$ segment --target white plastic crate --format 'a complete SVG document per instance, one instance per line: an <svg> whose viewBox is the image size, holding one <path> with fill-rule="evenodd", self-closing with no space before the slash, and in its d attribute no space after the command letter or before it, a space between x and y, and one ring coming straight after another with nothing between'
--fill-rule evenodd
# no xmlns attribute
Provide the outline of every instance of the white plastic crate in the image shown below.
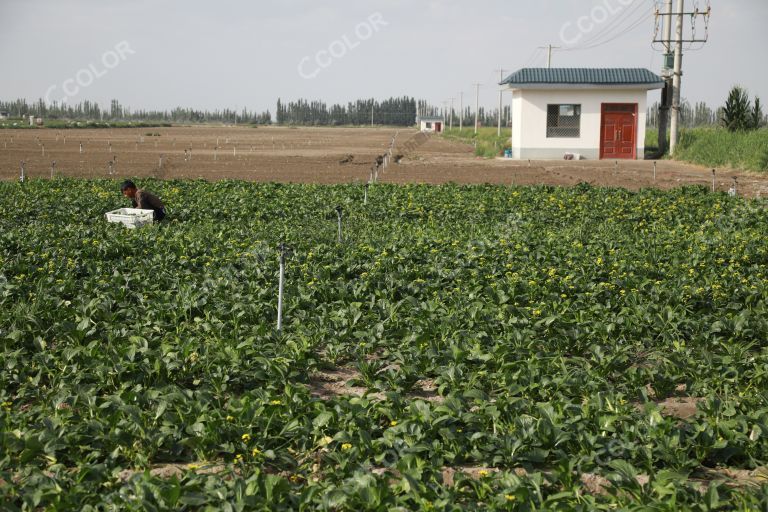
<svg viewBox="0 0 768 512"><path fill-rule="evenodd" d="M122 208L105 214L107 221L113 223L121 223L127 227L133 229L153 222L154 218L154 211L152 210L137 209L131 208Z"/></svg>

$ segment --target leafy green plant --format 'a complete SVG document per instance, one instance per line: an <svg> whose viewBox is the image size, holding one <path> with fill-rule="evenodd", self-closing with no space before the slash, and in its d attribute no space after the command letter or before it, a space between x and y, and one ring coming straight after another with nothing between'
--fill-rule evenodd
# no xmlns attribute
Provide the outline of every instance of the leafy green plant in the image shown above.
<svg viewBox="0 0 768 512"><path fill-rule="evenodd" d="M1 184L0 221L0 506L5 510L48 509L400 509L524 509L669 508L760 508L768 497L765 486L700 485L700 477L726 465L732 472L755 472L768 463L768 410L764 388L768 381L766 217L762 205L695 187L667 191L540 187L380 185L365 206L355 185L323 186L190 181L147 181L172 207L168 222L131 231L105 222L103 213L123 205L116 181L56 179ZM294 251L287 263L283 332L275 332L279 242L288 242ZM344 207L344 242L338 244L335 219L325 217L337 204ZM322 373L346 378L330 385ZM596 493L585 480L609 487Z"/></svg>

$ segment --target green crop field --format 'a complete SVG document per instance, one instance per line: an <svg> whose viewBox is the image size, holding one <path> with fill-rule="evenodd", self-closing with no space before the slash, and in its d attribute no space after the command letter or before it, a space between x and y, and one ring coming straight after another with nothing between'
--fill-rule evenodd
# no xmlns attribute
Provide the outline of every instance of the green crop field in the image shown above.
<svg viewBox="0 0 768 512"><path fill-rule="evenodd" d="M460 131L457 126L452 129L446 128L443 137L465 143L475 145L475 155L488 158L492 158L503 155L504 149L511 148L510 129L506 127L502 129L502 134L499 138L497 127L480 127L475 135L473 126L465 127Z"/></svg>
<svg viewBox="0 0 768 512"><path fill-rule="evenodd" d="M633 192L618 189L470 186L371 186L365 206L362 187L176 181L143 183L169 203L169 221L131 231L104 220L104 213L124 205L114 181L60 180L0 183L0 509L5 510L681 510L766 510L768 504L768 253L766 204L690 188ZM278 279L278 243L288 243L283 332L275 332ZM342 242L338 242L336 206L342 206ZM327 379L340 374L349 377L334 389Z"/></svg>
<svg viewBox="0 0 768 512"><path fill-rule="evenodd" d="M682 131L675 159L709 167L721 168L725 167L741 170L763 172L768 171L768 129L763 129L746 132L730 132L723 128L690 128ZM646 132L646 148L658 148L658 130L650 129Z"/></svg>

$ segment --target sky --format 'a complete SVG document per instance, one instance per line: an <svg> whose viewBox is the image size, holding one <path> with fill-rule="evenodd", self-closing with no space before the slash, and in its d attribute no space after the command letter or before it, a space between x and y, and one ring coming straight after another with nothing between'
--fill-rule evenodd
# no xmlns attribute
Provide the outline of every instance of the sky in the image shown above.
<svg viewBox="0 0 768 512"><path fill-rule="evenodd" d="M553 50L553 67L646 67L658 73L663 63L660 45L652 45L656 24L653 0L111 0L0 0L0 98L78 102L87 99L107 105L113 97L130 108L165 109L179 106L203 109L232 108L274 112L276 100L317 99L330 103L405 95L423 98L438 106L453 97L456 109L462 92L465 106L474 104L474 83L480 83L480 104L491 108L497 104L500 67L508 73L523 67L546 67L546 51L538 48L550 44L562 48ZM768 70L763 53L768 49L768 34L763 25L768 16L767 0L713 0L707 43L687 50L683 58L683 96L692 102L705 101L712 107L722 105L731 86L739 84L768 101ZM706 9L707 0L686 0L686 9ZM698 17L695 38L705 37L704 17ZM686 38L693 36L690 18L685 18ZM653 91L649 99L655 101L660 93Z"/></svg>

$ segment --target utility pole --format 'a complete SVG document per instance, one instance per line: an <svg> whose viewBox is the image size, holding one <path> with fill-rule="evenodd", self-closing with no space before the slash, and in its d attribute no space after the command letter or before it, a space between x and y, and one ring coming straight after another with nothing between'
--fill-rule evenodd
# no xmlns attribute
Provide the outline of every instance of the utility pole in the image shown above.
<svg viewBox="0 0 768 512"><path fill-rule="evenodd" d="M374 125L374 105L372 102L371 113L371 127L375 126Z"/></svg>
<svg viewBox="0 0 768 512"><path fill-rule="evenodd" d="M542 47L538 47L541 49L546 49L548 57L547 58L547 69L551 69L552 59L552 53L553 49L559 49L562 47L550 45L549 43L549 45Z"/></svg>
<svg viewBox="0 0 768 512"><path fill-rule="evenodd" d="M463 106L463 97L464 93L460 91L460 111L459 122L460 132L464 131L463 130L463 113L464 115Z"/></svg>
<svg viewBox="0 0 768 512"><path fill-rule="evenodd" d="M498 120L498 124L497 137L501 137L502 116L503 102L503 90L501 86L501 83L503 80L504 69L499 69L500 76L499 83L499 99Z"/></svg>
<svg viewBox="0 0 768 512"><path fill-rule="evenodd" d="M709 20L711 16L711 6L704 10L695 9L691 12L685 12L685 0L678 0L676 13L672 12L671 0L666 4L667 12L662 14L657 12L657 16L661 15L667 18L664 30L664 40L654 39L653 43L662 43L667 52L665 56L665 67L669 67L669 54L672 50L672 43L674 42L674 59L672 75L671 99L672 103L671 110L669 154L673 155L678 144L681 119L681 94L683 47L683 43L708 43L708 34ZM697 38L695 33L696 21L699 16L704 18L706 35L702 38ZM689 39L684 39L684 21L686 16L690 16L693 29L693 36ZM673 41L671 35L672 17L676 15L676 36ZM660 140L661 142L662 131L660 125ZM663 96L662 104L665 98Z"/></svg>
<svg viewBox="0 0 768 512"><path fill-rule="evenodd" d="M663 19L664 49L664 61L662 73L665 83L663 90L660 104L658 134L658 151L662 154L666 153L667 149L667 135L669 124L669 114L671 103L671 97L672 83L671 78L672 60L673 54L671 40L673 5L673 0L664 0L665 15Z"/></svg>
<svg viewBox="0 0 768 512"><path fill-rule="evenodd" d="M450 98L450 120L449 125L451 132L453 129L454 107L454 102L455 98Z"/></svg>
<svg viewBox="0 0 768 512"><path fill-rule="evenodd" d="M474 86L476 88L475 123L474 129L474 133L476 134L478 133L479 117L479 91L482 84L478 83L475 83Z"/></svg>
<svg viewBox="0 0 768 512"><path fill-rule="evenodd" d="M676 41L674 61L672 100L672 112L670 140L670 155L674 155L677 146L679 134L680 114L681 89L683 46L683 17L685 0L678 0L677 11L676 34Z"/></svg>

